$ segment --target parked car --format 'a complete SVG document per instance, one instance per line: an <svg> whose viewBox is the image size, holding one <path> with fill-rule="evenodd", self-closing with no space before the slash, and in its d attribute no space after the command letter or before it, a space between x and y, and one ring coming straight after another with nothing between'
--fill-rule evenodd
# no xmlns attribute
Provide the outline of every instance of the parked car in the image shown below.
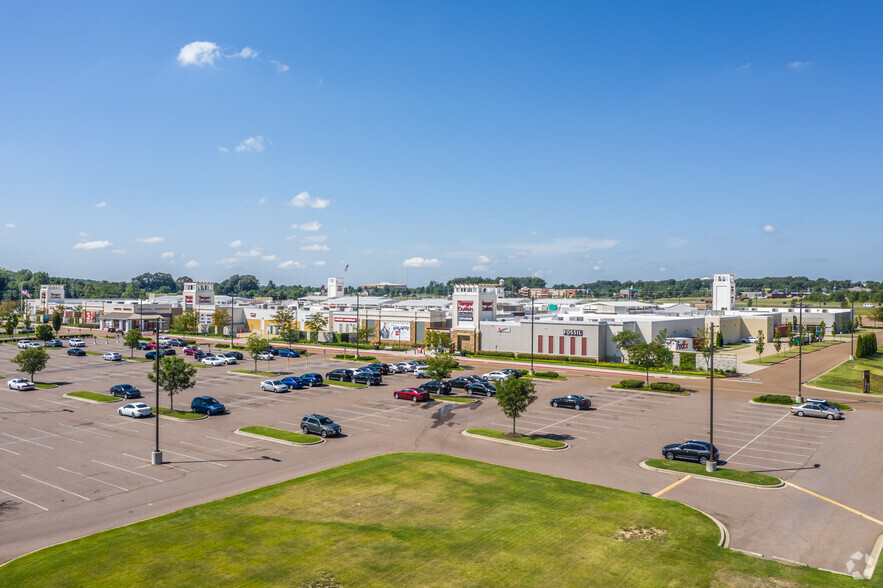
<svg viewBox="0 0 883 588"><path fill-rule="evenodd" d="M480 379L476 376L470 375L462 376L452 379L448 381L452 387L461 388L465 388L468 384L480 381Z"/></svg>
<svg viewBox="0 0 883 588"><path fill-rule="evenodd" d="M286 384L289 389L301 389L305 386L301 379L295 376L289 376L279 380Z"/></svg>
<svg viewBox="0 0 883 588"><path fill-rule="evenodd" d="M402 372L412 372L417 368L414 362L407 361L405 362L401 362L396 364L402 368Z"/></svg>
<svg viewBox="0 0 883 588"><path fill-rule="evenodd" d="M801 404L796 404L791 407L791 413L799 417L808 416L827 418L828 420L843 419L843 414L840 408L824 401L818 401L808 400Z"/></svg>
<svg viewBox="0 0 883 588"><path fill-rule="evenodd" d="M118 415L127 416L134 418L146 417L152 415L152 410L150 406L142 402L130 403L118 409Z"/></svg>
<svg viewBox="0 0 883 588"><path fill-rule="evenodd" d="M324 381L321 375L317 373L306 373L300 376L303 382L308 382L311 387L323 385Z"/></svg>
<svg viewBox="0 0 883 588"><path fill-rule="evenodd" d="M229 365L238 363L237 359L233 356L225 353L219 353L215 356L223 360L225 364Z"/></svg>
<svg viewBox="0 0 883 588"><path fill-rule="evenodd" d="M225 355L232 355L239 361L243 360L243 355L241 352L235 351L230 351L225 353Z"/></svg>
<svg viewBox="0 0 883 588"><path fill-rule="evenodd" d="M280 392L285 392L289 390L289 386L284 382L280 380L268 380L261 382L261 390L265 391Z"/></svg>
<svg viewBox="0 0 883 588"><path fill-rule="evenodd" d="M325 374L325 380L352 381L353 375L355 374L354 370L341 368L333 370Z"/></svg>
<svg viewBox="0 0 883 588"><path fill-rule="evenodd" d="M428 369L425 365L424 367L416 367L413 372L415 377L418 378L422 378L429 377L427 370Z"/></svg>
<svg viewBox="0 0 883 588"><path fill-rule="evenodd" d="M151 349L153 349L152 348L147 341L139 341L137 344L137 349L143 351L147 351Z"/></svg>
<svg viewBox="0 0 883 588"><path fill-rule="evenodd" d="M564 397L554 398L549 402L552 407L569 407L578 410L588 410L591 406L591 400L579 395L569 395Z"/></svg>
<svg viewBox="0 0 883 588"><path fill-rule="evenodd" d="M702 465L706 464L710 457L710 444L705 441L690 440L679 444L673 444L667 445L662 448L662 455L668 460L679 459L697 461ZM719 452L715 446L713 461L719 460Z"/></svg>
<svg viewBox="0 0 883 588"><path fill-rule="evenodd" d="M405 367L402 364L398 363L390 363L392 364L388 364L390 373L403 373L407 371Z"/></svg>
<svg viewBox="0 0 883 588"><path fill-rule="evenodd" d="M279 349L270 345L264 350L274 356L279 355Z"/></svg>
<svg viewBox="0 0 883 588"><path fill-rule="evenodd" d="M103 354L103 359L109 361L120 361L123 359L121 354L118 352L108 352Z"/></svg>
<svg viewBox="0 0 883 588"><path fill-rule="evenodd" d="M20 378L9 380L8 385L9 389L13 389L21 391L30 390L35 390L35 383L26 379Z"/></svg>
<svg viewBox="0 0 883 588"><path fill-rule="evenodd" d="M330 418L316 414L309 414L302 418L301 428L304 434L317 434L324 438L330 436L339 436L342 431L341 427Z"/></svg>
<svg viewBox="0 0 883 588"><path fill-rule="evenodd" d="M430 401L431 397L429 391L412 388L408 388L396 391L393 395L395 399L401 399L412 400L413 402L424 401Z"/></svg>
<svg viewBox="0 0 883 588"><path fill-rule="evenodd" d="M163 356L169 356L176 355L176 350L169 346L165 345L166 346L160 346L160 351L162 352Z"/></svg>
<svg viewBox="0 0 883 588"><path fill-rule="evenodd" d="M211 354L203 350L199 350L199 351L193 354L192 356L195 360L200 361Z"/></svg>
<svg viewBox="0 0 883 588"><path fill-rule="evenodd" d="M286 349L280 349L278 352L279 357L287 357L296 358L300 357L300 353L298 350L290 349L284 348Z"/></svg>
<svg viewBox="0 0 883 588"><path fill-rule="evenodd" d="M164 357L167 355L172 355L175 353L168 354L165 349L161 348L159 350L155 350L149 351L145 354L145 358L151 360L156 359L158 353L160 357Z"/></svg>
<svg viewBox="0 0 883 588"><path fill-rule="evenodd" d="M31 341L29 340L18 340L17 345L18 349L25 349L29 348Z"/></svg>
<svg viewBox="0 0 883 588"><path fill-rule="evenodd" d="M504 371L499 370L487 373L481 376L489 381L500 381L505 380L513 376L510 375L504 372Z"/></svg>
<svg viewBox="0 0 883 588"><path fill-rule="evenodd" d="M63 347L63 344L61 340L57 339L53 339L48 341L44 344L44 347L48 347L59 348Z"/></svg>
<svg viewBox="0 0 883 588"><path fill-rule="evenodd" d="M196 345L188 345L183 348L183 353L186 355L195 355L203 351Z"/></svg>
<svg viewBox="0 0 883 588"><path fill-rule="evenodd" d="M173 338L168 341L168 345L173 346L179 347L183 347L187 344L186 343L183 339L177 338Z"/></svg>
<svg viewBox="0 0 883 588"><path fill-rule="evenodd" d="M216 366L226 365L226 361L218 356L212 355L208 355L201 359L201 363L205 365Z"/></svg>
<svg viewBox="0 0 883 588"><path fill-rule="evenodd" d="M79 338L71 338L69 341L69 346L72 347L83 347L85 346L85 342L83 339Z"/></svg>
<svg viewBox="0 0 883 588"><path fill-rule="evenodd" d="M376 362L371 364L366 367L370 367L379 369L382 375L388 375L390 372L390 368L388 364L381 362Z"/></svg>
<svg viewBox="0 0 883 588"><path fill-rule="evenodd" d="M142 397L140 390L129 384L118 384L110 388L110 392L112 396L118 397L126 399L138 398Z"/></svg>
<svg viewBox="0 0 883 588"><path fill-rule="evenodd" d="M226 410L224 405L212 397L210 396L201 396L193 399L191 403L191 411L208 415L223 414Z"/></svg>
<svg viewBox="0 0 883 588"><path fill-rule="evenodd" d="M69 348L66 353L70 356L85 356L86 352L82 349L78 348Z"/></svg>
<svg viewBox="0 0 883 588"><path fill-rule="evenodd" d="M42 348L42 344L36 341L29 341L25 348L28 349L38 349Z"/></svg>
<svg viewBox="0 0 883 588"><path fill-rule="evenodd" d="M522 374L521 370L514 369L510 368L504 368L506 369L498 370L516 378L521 378L523 374Z"/></svg>
<svg viewBox="0 0 883 588"><path fill-rule="evenodd" d="M757 337L747 337L741 339L741 343L757 343L758 341Z"/></svg>
<svg viewBox="0 0 883 588"><path fill-rule="evenodd" d="M451 384L446 381L431 380L420 385L419 389L430 393L447 394L451 394Z"/></svg>
<svg viewBox="0 0 883 588"><path fill-rule="evenodd" d="M382 383L382 377L380 373L374 372L355 372L352 376L351 381L355 383L360 383L368 385L378 385Z"/></svg>
<svg viewBox="0 0 883 588"><path fill-rule="evenodd" d="M466 385L464 389L468 394L484 395L489 397L495 395L496 392L496 388L488 382L481 381L479 382L474 382Z"/></svg>
<svg viewBox="0 0 883 588"><path fill-rule="evenodd" d="M258 353L255 357L257 360L266 361L272 360L275 358L274 357L271 353L266 351L263 351Z"/></svg>

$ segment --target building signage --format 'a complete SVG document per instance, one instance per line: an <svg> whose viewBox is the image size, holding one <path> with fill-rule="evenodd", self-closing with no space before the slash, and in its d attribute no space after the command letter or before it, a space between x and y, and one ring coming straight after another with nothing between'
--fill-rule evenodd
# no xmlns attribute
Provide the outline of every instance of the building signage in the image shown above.
<svg viewBox="0 0 883 588"><path fill-rule="evenodd" d="M62 298L62 294L61 293L53 292L51 293L50 294L50 298L53 300L57 300Z"/></svg>
<svg viewBox="0 0 883 588"><path fill-rule="evenodd" d="M92 323L97 317L97 312L95 311L91 311L87 310L85 311L84 312L84 321L87 323Z"/></svg>
<svg viewBox="0 0 883 588"><path fill-rule="evenodd" d="M481 306L482 304L482 312L492 312L493 310L493 302L491 301L482 301Z"/></svg>
<svg viewBox="0 0 883 588"><path fill-rule="evenodd" d="M511 333L511 331L510 327L498 327L497 329L497 333L503 334L504 333Z"/></svg>
<svg viewBox="0 0 883 588"><path fill-rule="evenodd" d="M209 296L203 296L199 295L198 300L199 304L210 304L211 302L211 297Z"/></svg>
<svg viewBox="0 0 883 588"><path fill-rule="evenodd" d="M184 299L185 303L190 304L194 303L193 302L193 296L191 295L185 295Z"/></svg>
<svg viewBox="0 0 883 588"><path fill-rule="evenodd" d="M460 300L457 304L458 321L465 322L473 322L473 301Z"/></svg>
<svg viewBox="0 0 883 588"><path fill-rule="evenodd" d="M383 321L381 324L380 335L380 339L400 341L410 341L410 323L397 321Z"/></svg>
<svg viewBox="0 0 883 588"><path fill-rule="evenodd" d="M256 313L249 313L249 314L251 318L255 318L256 317Z"/></svg>
<svg viewBox="0 0 883 588"><path fill-rule="evenodd" d="M565 329L563 333L564 336L579 336L579 337L583 336L583 330L579 329Z"/></svg>
<svg viewBox="0 0 883 588"><path fill-rule="evenodd" d="M356 318L354 317L341 317L335 316L334 318L334 322L339 323L356 323Z"/></svg>

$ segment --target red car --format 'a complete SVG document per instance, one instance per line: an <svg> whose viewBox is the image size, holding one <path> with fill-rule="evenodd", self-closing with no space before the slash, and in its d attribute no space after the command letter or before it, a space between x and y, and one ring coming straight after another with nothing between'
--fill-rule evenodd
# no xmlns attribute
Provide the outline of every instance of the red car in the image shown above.
<svg viewBox="0 0 883 588"><path fill-rule="evenodd" d="M183 348L184 355L196 355L202 353L202 350L198 346L194 345L188 345Z"/></svg>
<svg viewBox="0 0 883 588"><path fill-rule="evenodd" d="M429 392L413 388L408 388L394 392L394 398L401 399L411 400L415 402L422 401L430 401L430 396Z"/></svg>

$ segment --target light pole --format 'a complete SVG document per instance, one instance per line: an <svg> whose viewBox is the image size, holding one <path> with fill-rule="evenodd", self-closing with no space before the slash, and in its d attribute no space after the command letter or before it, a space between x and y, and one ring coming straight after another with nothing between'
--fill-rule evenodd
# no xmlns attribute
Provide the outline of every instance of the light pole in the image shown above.
<svg viewBox="0 0 883 588"><path fill-rule="evenodd" d="M230 316L230 321L231 351L234 347L234 330L235 332L234 323L234 298L231 292L230 299L230 305L231 311Z"/></svg>
<svg viewBox="0 0 883 588"><path fill-rule="evenodd" d="M531 309L531 361L530 374L533 375L535 374L534 369L534 306L534 299L532 294L529 289L529 294Z"/></svg>
<svg viewBox="0 0 883 588"><path fill-rule="evenodd" d="M355 352L356 360L360 359L359 358L360 329L359 310L359 297L360 295L358 287L356 289L356 336L357 334L356 343L356 348Z"/></svg>
<svg viewBox="0 0 883 588"><path fill-rule="evenodd" d="M155 436L155 447L151 456L151 465L161 465L163 461L162 452L159 447L159 424L160 402L160 385L159 370L160 356L159 335L160 327L158 320L155 335L156 339L155 356L154 360L155 364L156 393Z"/></svg>
<svg viewBox="0 0 883 588"><path fill-rule="evenodd" d="M802 394L802 350L803 336L802 313L802 299L799 305L799 328L798 326L799 343L798 378L798 390L796 398L796 403L803 403L804 401Z"/></svg>
<svg viewBox="0 0 883 588"><path fill-rule="evenodd" d="M855 360L853 343L855 327L854 306L854 296L851 296L851 304L850 327L850 353L849 360Z"/></svg>
<svg viewBox="0 0 883 588"><path fill-rule="evenodd" d="M715 472L717 464L714 455L713 430L713 393L714 371L714 324L710 324L710 339L709 346L711 350L710 355L710 402L709 406L710 410L710 439L709 458L706 464L706 468L707 472Z"/></svg>

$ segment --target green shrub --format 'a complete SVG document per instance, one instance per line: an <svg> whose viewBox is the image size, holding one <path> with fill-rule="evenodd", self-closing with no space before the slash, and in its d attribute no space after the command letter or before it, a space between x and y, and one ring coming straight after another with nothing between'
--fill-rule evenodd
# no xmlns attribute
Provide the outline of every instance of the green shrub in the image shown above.
<svg viewBox="0 0 883 588"><path fill-rule="evenodd" d="M357 359L354 354L338 354L333 357L334 359L347 360L353 360ZM367 355L361 355L357 358L360 361L373 362L377 360L376 357Z"/></svg>
<svg viewBox="0 0 883 588"><path fill-rule="evenodd" d="M680 361L679 370L696 370L696 355L692 353L680 353Z"/></svg>
<svg viewBox="0 0 883 588"><path fill-rule="evenodd" d="M536 372L534 377L544 378L555 379L559 377L558 372L552 371L547 371L543 372ZM528 373L524 370L520 370L524 373Z"/></svg>
<svg viewBox="0 0 883 588"><path fill-rule="evenodd" d="M652 382L650 385L650 389L653 390L675 392L679 392L683 390L682 386L676 383L664 382Z"/></svg>
<svg viewBox="0 0 883 588"><path fill-rule="evenodd" d="M636 389L642 388L644 385L644 380L628 379L620 381L620 384L623 388Z"/></svg>
<svg viewBox="0 0 883 588"><path fill-rule="evenodd" d="M794 404L794 399L787 395L779 395L767 394L753 399L754 402L769 403L774 404L789 405Z"/></svg>

